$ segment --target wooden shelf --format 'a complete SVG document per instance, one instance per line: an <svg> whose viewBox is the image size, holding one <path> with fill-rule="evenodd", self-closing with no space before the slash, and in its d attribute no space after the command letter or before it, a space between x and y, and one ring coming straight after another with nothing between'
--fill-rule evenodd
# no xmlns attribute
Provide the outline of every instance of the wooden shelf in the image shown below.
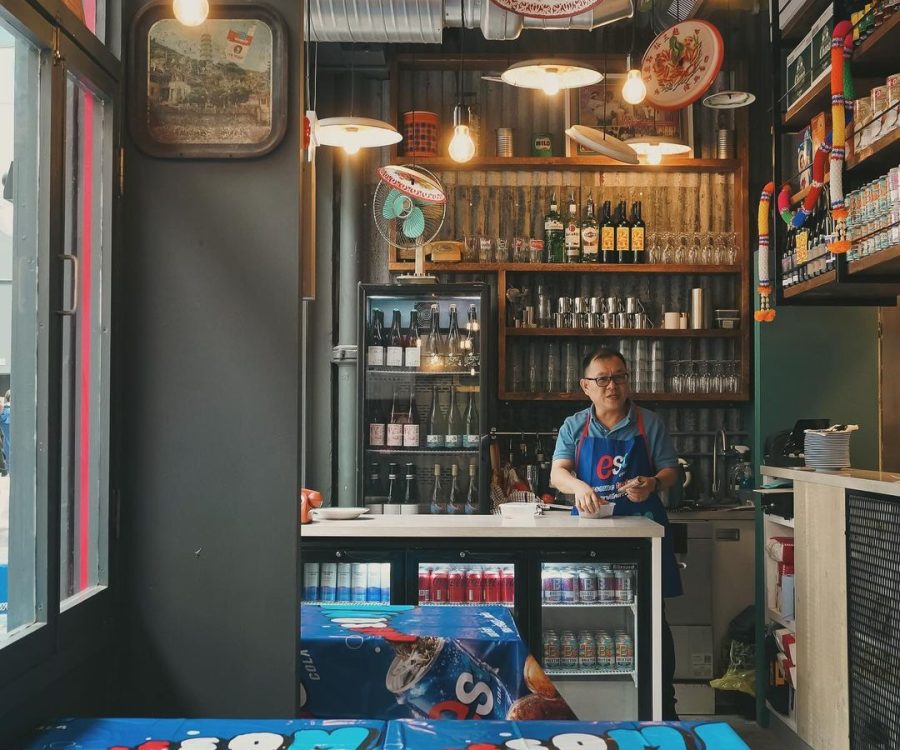
<svg viewBox="0 0 900 750"><path fill-rule="evenodd" d="M812 117L821 111L830 110L831 103L830 96L830 75L826 75L789 108L784 116L783 122L786 127L798 130L808 125Z"/></svg>
<svg viewBox="0 0 900 750"><path fill-rule="evenodd" d="M836 269L787 288L783 292L783 300L801 301L812 305L847 304L882 306L895 306L900 292L900 280L882 280L880 273L877 278L867 278L861 274L852 280L842 278Z"/></svg>
<svg viewBox="0 0 900 750"><path fill-rule="evenodd" d="M835 284L837 280L837 273L834 269L814 278L789 287L784 290L783 295L786 299L795 297L829 285Z"/></svg>
<svg viewBox="0 0 900 750"><path fill-rule="evenodd" d="M547 157L479 157L465 163L458 163L447 157L408 157L398 156L391 160L395 164L412 164L438 171L517 170L546 169L550 170L591 169L602 168L606 171L639 172L670 171L699 172L734 172L740 168L740 161L735 159L714 159L664 158L660 165L639 164L635 165L623 163L607 157L597 156Z"/></svg>
<svg viewBox="0 0 900 750"><path fill-rule="evenodd" d="M726 402L745 401L749 400L749 393L731 393L721 394L699 393L635 393L631 395L635 401L654 402ZM501 392L497 398L502 401L582 401L587 404L588 400L583 392Z"/></svg>
<svg viewBox="0 0 900 750"><path fill-rule="evenodd" d="M791 196L791 206L798 206L806 197L812 187L811 185L805 188L804 188ZM826 185L830 183L830 173L826 172L824 181Z"/></svg>
<svg viewBox="0 0 900 750"><path fill-rule="evenodd" d="M506 337L553 337L557 336L572 337L580 336L585 337L647 337L651 338L664 337L691 338L699 337L704 338L714 337L731 338L739 338L741 333L740 329L689 329L685 330L679 329L647 328L640 329L630 328L519 328L506 328Z"/></svg>
<svg viewBox="0 0 900 750"><path fill-rule="evenodd" d="M782 28L781 33L782 40L786 42L800 41L804 35L811 27L813 22L819 18L829 3L828 0L805 0L800 8Z"/></svg>
<svg viewBox="0 0 900 750"><path fill-rule="evenodd" d="M900 59L897 47L897 35L900 31L900 11L896 10L853 52L852 62L854 70L870 70L883 76L896 71L894 67Z"/></svg>
<svg viewBox="0 0 900 750"><path fill-rule="evenodd" d="M854 171L860 173L872 171L880 174L885 173L892 167L900 163L900 126L865 148L854 154L852 158L847 159L846 166L847 171ZM900 10L894 14L900 18Z"/></svg>
<svg viewBox="0 0 900 750"><path fill-rule="evenodd" d="M425 271L454 273L491 272L564 273L594 272L611 273L662 273L715 274L739 274L742 270L740 266L669 264L657 264L549 263L425 263ZM389 262L388 271L395 272L414 270L414 264L410 262Z"/></svg>
<svg viewBox="0 0 900 750"><path fill-rule="evenodd" d="M850 276L878 276L895 275L900 279L900 244L891 247L847 264Z"/></svg>

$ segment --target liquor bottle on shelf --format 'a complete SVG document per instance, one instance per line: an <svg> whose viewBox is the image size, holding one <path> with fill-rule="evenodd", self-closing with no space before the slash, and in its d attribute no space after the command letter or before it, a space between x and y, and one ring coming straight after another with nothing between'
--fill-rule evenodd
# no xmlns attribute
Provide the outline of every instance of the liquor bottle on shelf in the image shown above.
<svg viewBox="0 0 900 750"><path fill-rule="evenodd" d="M477 470L477 466L476 462L470 462L468 469L469 480L466 494L465 509L465 514L477 514L479 511L479 490L476 476Z"/></svg>
<svg viewBox="0 0 900 750"><path fill-rule="evenodd" d="M447 500L442 486L440 477L441 473L441 469L440 464L435 464L433 471L433 484L431 496L431 514L443 514L447 513Z"/></svg>
<svg viewBox="0 0 900 750"><path fill-rule="evenodd" d="M392 323L388 338L385 363L389 368L403 368L404 339L401 330L401 312L397 309L393 309Z"/></svg>
<svg viewBox="0 0 900 750"><path fill-rule="evenodd" d="M610 201L605 201L603 205L603 214L600 227L600 237L601 261L605 263L616 263L620 261L616 249L616 226L611 214L611 205Z"/></svg>
<svg viewBox="0 0 900 750"><path fill-rule="evenodd" d="M402 498L403 490L401 481L398 475L398 464L390 462L388 474L388 487L387 502L392 505L398 505L402 503Z"/></svg>
<svg viewBox="0 0 900 750"><path fill-rule="evenodd" d="M386 443L387 420L382 407L381 401L377 399L373 399L370 403L369 414L369 445L372 447L384 447Z"/></svg>
<svg viewBox="0 0 900 750"><path fill-rule="evenodd" d="M631 229L631 242L633 262L638 263L642 263L646 262L645 244L646 225L641 216L641 202L633 202L632 208Z"/></svg>
<svg viewBox="0 0 900 750"><path fill-rule="evenodd" d="M412 385L410 393L409 406L403 428L403 446L406 448L418 448L420 445L420 420L416 403L415 394L415 387Z"/></svg>
<svg viewBox="0 0 900 750"><path fill-rule="evenodd" d="M458 313L456 304L450 304L449 315L449 327L446 342L446 359L447 369L452 370L457 370L461 367L462 361L462 342L458 325Z"/></svg>
<svg viewBox="0 0 900 750"><path fill-rule="evenodd" d="M387 423L386 436L386 446L397 448L402 447L403 443L403 416L398 399L396 386L393 391L389 422Z"/></svg>
<svg viewBox="0 0 900 750"><path fill-rule="evenodd" d="M415 467L413 463L406 463L406 468L404 488L403 503L409 505L415 505L419 503L419 496L417 483L415 473Z"/></svg>
<svg viewBox="0 0 900 750"><path fill-rule="evenodd" d="M432 385L432 397L431 408L426 428L426 444L428 449L441 449L445 447L446 442L446 428L441 410L437 385Z"/></svg>
<svg viewBox="0 0 900 750"><path fill-rule="evenodd" d="M549 212L545 215L544 222L545 261L549 263L563 263L565 251L564 226L558 208L556 194L552 193Z"/></svg>
<svg viewBox="0 0 900 750"><path fill-rule="evenodd" d="M465 511L465 498L462 493L459 483L458 470L458 465L454 462L451 466L451 477L449 495L447 507L447 512L451 514L463 514Z"/></svg>
<svg viewBox="0 0 900 750"><path fill-rule="evenodd" d="M383 318L383 312L377 308L372 308L371 321L369 333L369 340L367 344L367 366L374 367L382 367L385 363L385 346L386 342L383 327L384 323Z"/></svg>
<svg viewBox="0 0 900 750"><path fill-rule="evenodd" d="M582 261L586 263L597 263L599 260L599 224L595 215L595 208L592 196L589 194L580 228L582 248Z"/></svg>
<svg viewBox="0 0 900 750"><path fill-rule="evenodd" d="M404 337L404 363L406 369L415 370L419 368L421 363L421 356L422 336L419 326L418 310L412 309L410 312L409 327Z"/></svg>
<svg viewBox="0 0 900 750"><path fill-rule="evenodd" d="M615 230L616 234L616 248L619 258L619 263L632 263L634 260L634 256L631 246L631 226L625 214L626 201L620 201L617 208L616 226Z"/></svg>
<svg viewBox="0 0 900 750"><path fill-rule="evenodd" d="M445 443L446 449L459 449L462 445L463 426L461 416L456 405L456 397L455 386L450 386L450 398L447 416Z"/></svg>
<svg viewBox="0 0 900 750"><path fill-rule="evenodd" d="M383 497L383 488L381 476L381 468L378 462L370 462L365 491L365 502L379 502Z"/></svg>
<svg viewBox="0 0 900 750"><path fill-rule="evenodd" d="M463 437L463 447L467 449L477 449L480 444L480 425L479 416L476 403L477 399L477 395L475 391L470 391L468 397L468 402L465 417L465 423Z"/></svg>
<svg viewBox="0 0 900 750"><path fill-rule="evenodd" d="M566 263L574 263L581 262L581 245L580 230L577 212L577 205L574 194L575 193L571 193L568 205L568 213L564 231L565 259Z"/></svg>
<svg viewBox="0 0 900 750"><path fill-rule="evenodd" d="M437 303L431 305L431 321L425 353L427 358L426 367L431 370L439 370L443 368L443 359L444 349L442 336L440 330L440 309Z"/></svg>
<svg viewBox="0 0 900 750"><path fill-rule="evenodd" d="M477 316L477 309L475 304L470 304L468 313L466 338L463 343L463 348L465 352L464 364L474 370L478 368L480 364L480 346L479 342L480 330L480 326Z"/></svg>

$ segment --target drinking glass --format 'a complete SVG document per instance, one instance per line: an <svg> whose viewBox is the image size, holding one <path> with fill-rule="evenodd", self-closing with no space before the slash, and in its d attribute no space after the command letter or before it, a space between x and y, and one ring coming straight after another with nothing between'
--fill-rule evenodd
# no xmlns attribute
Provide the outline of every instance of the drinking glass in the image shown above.
<svg viewBox="0 0 900 750"><path fill-rule="evenodd" d="M506 263L510 261L510 240L507 238L497 238L495 241L495 261L498 263Z"/></svg>
<svg viewBox="0 0 900 750"><path fill-rule="evenodd" d="M701 251L701 233L697 232L693 232L690 247L687 256L687 263L693 265L700 263Z"/></svg>
<svg viewBox="0 0 900 750"><path fill-rule="evenodd" d="M733 359L729 364L729 372L728 374L729 386L728 390L733 393L737 393L739 390L740 381L739 372L739 361Z"/></svg>
<svg viewBox="0 0 900 750"><path fill-rule="evenodd" d="M546 391L551 393L563 390L560 386L560 344L556 341L551 341L546 345L545 358L547 375L546 386Z"/></svg>
<svg viewBox="0 0 900 750"><path fill-rule="evenodd" d="M529 244L529 250L528 261L531 263L539 263L543 262L543 253L544 251L543 246L536 246Z"/></svg>
<svg viewBox="0 0 900 750"><path fill-rule="evenodd" d="M714 252L714 245L713 232L707 231L704 236L703 244L701 248L700 261L701 264L709 264L713 262Z"/></svg>
<svg viewBox="0 0 900 750"><path fill-rule="evenodd" d="M696 365L696 361L689 360L685 362L686 368L684 390L684 392L692 394L698 393L698 387L699 387L697 370Z"/></svg>
<svg viewBox="0 0 900 750"><path fill-rule="evenodd" d="M477 262L479 257L479 237L476 235L466 235L464 238L464 246L462 258L463 262Z"/></svg>
<svg viewBox="0 0 900 750"><path fill-rule="evenodd" d="M514 262L519 263L525 263L529 261L528 252L529 238L524 236L516 236L513 240L513 254Z"/></svg>
<svg viewBox="0 0 900 750"><path fill-rule="evenodd" d="M708 362L703 361L699 363L699 373L697 381L697 392L702 393L711 393L711 382L710 367Z"/></svg>
<svg viewBox="0 0 900 750"><path fill-rule="evenodd" d="M677 243L675 247L674 258L674 264L684 264L686 260L688 252L687 243L687 235L683 233L679 233L677 237Z"/></svg>
<svg viewBox="0 0 900 750"><path fill-rule="evenodd" d="M737 233L731 231L728 235L728 243L725 261L730 265L736 264L738 255Z"/></svg>
<svg viewBox="0 0 900 750"><path fill-rule="evenodd" d="M718 393L722 393L726 392L726 384L725 363L722 361L715 361L713 368L713 376L711 382L711 392Z"/></svg>
<svg viewBox="0 0 900 750"><path fill-rule="evenodd" d="M489 263L493 261L493 243L490 237L479 236L479 249L478 260L482 263Z"/></svg>
<svg viewBox="0 0 900 750"><path fill-rule="evenodd" d="M648 237L648 262L652 264L659 263L660 261L660 255L659 238L657 232L651 232Z"/></svg>
<svg viewBox="0 0 900 750"><path fill-rule="evenodd" d="M672 363L672 375L669 390L675 393L680 393L684 392L684 385L683 362L675 359Z"/></svg>
<svg viewBox="0 0 900 750"><path fill-rule="evenodd" d="M661 262L665 264L670 264L674 262L675 258L675 250L673 233L667 232L662 235L662 242L663 248L662 253Z"/></svg>

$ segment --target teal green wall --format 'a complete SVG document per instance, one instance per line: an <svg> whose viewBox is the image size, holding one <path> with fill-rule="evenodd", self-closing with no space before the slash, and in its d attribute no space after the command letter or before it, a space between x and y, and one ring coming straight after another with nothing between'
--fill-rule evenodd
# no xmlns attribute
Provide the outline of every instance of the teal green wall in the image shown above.
<svg viewBox="0 0 900 750"><path fill-rule="evenodd" d="M754 324L755 375L754 392L755 429L753 454L755 460L762 456L765 437L774 432L792 428L797 418L829 418L834 423L856 423L861 429L851 437L851 460L853 468L876 469L878 461L878 376L877 353L877 307L800 307L780 306L774 323Z"/></svg>

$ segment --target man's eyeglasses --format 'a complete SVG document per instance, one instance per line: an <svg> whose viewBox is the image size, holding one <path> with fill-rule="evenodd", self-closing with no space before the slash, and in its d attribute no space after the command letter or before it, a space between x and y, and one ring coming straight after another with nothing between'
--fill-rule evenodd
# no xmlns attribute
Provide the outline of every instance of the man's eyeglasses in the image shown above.
<svg viewBox="0 0 900 750"><path fill-rule="evenodd" d="M620 385L627 383L629 377L627 373L618 373L611 376L600 376L592 378L583 378L586 380L594 382L598 387L603 388L607 387L611 382Z"/></svg>

